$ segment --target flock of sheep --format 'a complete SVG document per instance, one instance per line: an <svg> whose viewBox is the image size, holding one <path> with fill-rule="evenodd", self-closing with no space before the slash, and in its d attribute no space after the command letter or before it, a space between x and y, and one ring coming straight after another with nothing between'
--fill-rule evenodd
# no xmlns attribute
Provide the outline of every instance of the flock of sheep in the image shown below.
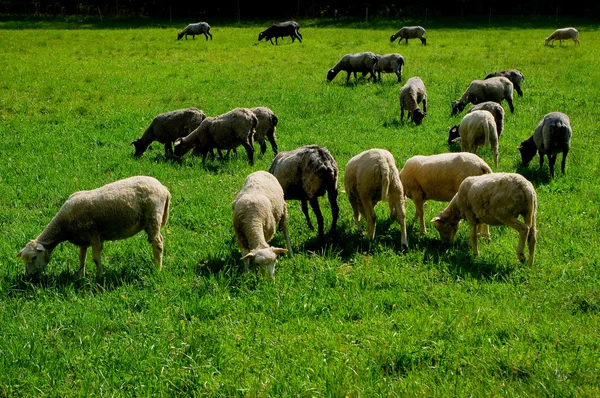
<svg viewBox="0 0 600 398"><path fill-rule="evenodd" d="M452 114L460 114L469 103L473 104L459 124L450 129L448 143L460 141L462 152L410 157L399 172L393 155L385 149L371 148L352 157L345 166L344 185L358 230L362 233L361 216L367 220L367 237L374 240L376 227L375 206L378 201L388 201L391 216L401 224L401 248L407 249L405 198L410 198L415 204L421 235L426 233L423 206L427 200L450 202L432 221L444 241L453 243L460 220L465 219L470 227L470 244L474 254L478 255L477 240L479 235L490 238L488 225L507 225L519 231L517 258L525 262L524 247L527 242L529 253L528 263L533 264L535 255L537 198L533 185L521 175L514 173L494 173L489 165L475 153L479 147L490 143L496 168L498 164L498 139L504 127L504 110L499 103L505 99L513 113L512 93L514 88L521 97L524 75L516 69L489 74L484 80L473 80L463 95L451 104ZM166 158L179 159L191 150L205 161L207 155L223 157L241 146L246 150L250 166L254 159L254 140L258 143L263 156L268 138L275 156L268 171L255 171L248 176L232 204L234 235L247 271L252 263L272 280L278 255L292 252L287 225L288 215L286 200L299 200L309 228L314 229L308 213L308 203L316 216L319 239L324 238L324 220L317 199L327 193L332 213L330 235L334 235L339 214L338 197L338 165L328 149L311 144L287 152L278 152L275 133L279 118L267 107L235 108L212 118L197 108L180 109L157 115L140 138L132 142L135 157L140 157L154 140L163 144ZM61 242L68 241L80 247L80 273L84 274L87 249L91 246L98 277L102 276L101 254L104 241L125 239L145 230L152 247L156 268L162 268L163 238L159 230L167 223L171 198L169 190L153 177L136 176L113 182L93 190L74 192L40 235L29 242L17 255L25 262L27 275L41 273L49 262L53 249ZM572 132L568 116L559 112L551 112L540 121L533 134L519 145L523 164L527 165L539 151L540 166L548 155L552 177L557 154L563 152L561 170L563 175ZM368 74L376 81L376 73L395 73L401 82L404 59L400 54L377 55L366 52L346 55L326 74L330 81L341 71L346 71L348 81L351 74ZM408 118L416 124L421 124L426 114L427 95L423 81L415 75L400 90L400 120L408 111ZM286 37L302 41L297 22L290 21L274 25L259 34L259 40ZM417 38L426 46L425 28L415 26L402 28L390 37L390 41ZM178 34L178 38L203 34L212 40L208 23L190 24ZM579 45L578 32L572 28L555 30L545 41L572 39ZM268 243L278 229L284 233L287 248L272 247Z"/></svg>

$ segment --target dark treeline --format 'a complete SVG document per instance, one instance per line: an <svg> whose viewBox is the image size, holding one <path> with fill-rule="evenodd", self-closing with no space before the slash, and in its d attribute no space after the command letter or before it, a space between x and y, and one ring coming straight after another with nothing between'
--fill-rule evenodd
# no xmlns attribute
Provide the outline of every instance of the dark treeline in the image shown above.
<svg viewBox="0 0 600 398"><path fill-rule="evenodd" d="M267 18L275 19L300 18L369 17L378 18L419 18L428 17L482 16L490 14L508 16L533 16L556 15L592 18L600 18L600 0L569 1L557 0L488 1L478 0L406 0L394 2L373 0L369 1L361 0L328 1L310 0L279 1L265 0L247 1L243 0L205 1L189 1L95 0L0 0L0 13L9 14L52 15L96 15L132 17L136 16L186 18L197 20L216 18L246 19Z"/></svg>

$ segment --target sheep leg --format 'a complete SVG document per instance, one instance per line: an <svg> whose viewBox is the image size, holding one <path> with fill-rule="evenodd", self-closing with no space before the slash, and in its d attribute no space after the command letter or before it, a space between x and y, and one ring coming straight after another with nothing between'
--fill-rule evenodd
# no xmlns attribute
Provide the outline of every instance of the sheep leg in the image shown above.
<svg viewBox="0 0 600 398"><path fill-rule="evenodd" d="M353 210L353 216L358 230L361 235L362 233L362 227L360 222L361 218L361 213L359 210L359 204L357 198L353 195L348 195L351 206Z"/></svg>
<svg viewBox="0 0 600 398"><path fill-rule="evenodd" d="M504 220L504 224L508 225L518 231L519 235L519 240L517 248L517 257L522 264L525 261L524 250L525 243L529 233L529 227L523 222L522 222L516 218L512 218L507 220Z"/></svg>
<svg viewBox="0 0 600 398"><path fill-rule="evenodd" d="M478 244L477 239L477 228L478 230L477 224L475 220L469 220L470 232L470 245L472 249L474 256L479 256Z"/></svg>
<svg viewBox="0 0 600 398"><path fill-rule="evenodd" d="M173 150L171 142L168 142L164 144L165 157L168 159L173 157Z"/></svg>
<svg viewBox="0 0 600 398"><path fill-rule="evenodd" d="M267 148L265 140L264 139L261 141L259 141L260 153L261 157L262 156L265 154Z"/></svg>
<svg viewBox="0 0 600 398"><path fill-rule="evenodd" d="M530 221L530 227L528 232L527 241L528 246L529 250L529 258L528 262L531 266L534 262L535 255L536 237L536 233L537 233L536 229L535 214L533 214L531 220L524 220L526 221Z"/></svg>
<svg viewBox="0 0 600 398"><path fill-rule="evenodd" d="M512 98L508 98L506 99L510 109L511 113L514 113L514 108Z"/></svg>
<svg viewBox="0 0 600 398"><path fill-rule="evenodd" d="M80 267L78 271L79 276L81 277L85 276L85 265L86 255L88 247L86 246L81 246L79 255Z"/></svg>
<svg viewBox="0 0 600 398"><path fill-rule="evenodd" d="M407 233L406 224L406 213L405 208L402 203L398 201L398 202L394 203L393 206L395 216L401 227L401 242L402 250L406 250L408 247Z"/></svg>
<svg viewBox="0 0 600 398"><path fill-rule="evenodd" d="M271 145L273 151L275 155L278 153L278 149L277 144L275 138L274 132L271 132L267 134L267 137Z"/></svg>
<svg viewBox="0 0 600 398"><path fill-rule="evenodd" d="M337 189L331 189L329 190L328 191L328 199L330 204L332 215L332 222L331 227L329 233L331 235L336 233L336 228L339 212L339 207L337 203L337 196L338 194Z"/></svg>
<svg viewBox="0 0 600 398"><path fill-rule="evenodd" d="M523 93L519 85L515 85L514 88L517 92L518 95L522 97L523 95Z"/></svg>
<svg viewBox="0 0 600 398"><path fill-rule="evenodd" d="M247 153L249 164L252 166L254 163L254 148L251 143L246 142L242 144L245 149Z"/></svg>
<svg viewBox="0 0 600 398"><path fill-rule="evenodd" d="M319 239L322 239L324 234L324 221L321 210L320 209L318 201L318 198L315 198L309 201L312 209L315 214L317 219L318 229L318 235Z"/></svg>
<svg viewBox="0 0 600 398"><path fill-rule="evenodd" d="M416 210L415 215L415 219L418 219L420 227L420 235L422 236L426 234L426 228L424 220L424 202L423 200L414 198L413 201L415 204Z"/></svg>
<svg viewBox="0 0 600 398"><path fill-rule="evenodd" d="M103 244L101 241L97 240L92 242L91 247L92 245L92 251L93 259L96 265L97 270L97 274L96 277L100 279L103 275L103 270L101 262L101 253L103 248Z"/></svg>
<svg viewBox="0 0 600 398"><path fill-rule="evenodd" d="M309 216L308 209L308 202L305 200L301 200L301 203L302 211L305 216L308 226L311 231L315 229L314 228Z"/></svg>
<svg viewBox="0 0 600 398"><path fill-rule="evenodd" d="M486 237L489 241L491 238L491 237L488 224L485 224L481 223L483 224L478 224L478 230L479 236Z"/></svg>
<svg viewBox="0 0 600 398"><path fill-rule="evenodd" d="M158 227L154 227L147 229L148 237L153 249L153 261L156 267L160 270L162 270L163 245L164 239L159 230L153 231L154 229L158 229Z"/></svg>
<svg viewBox="0 0 600 398"><path fill-rule="evenodd" d="M423 107L423 112L426 113L427 109L427 99L425 98L424 97L422 101Z"/></svg>
<svg viewBox="0 0 600 398"><path fill-rule="evenodd" d="M396 74L398 78L398 82L401 82L402 78L402 74L400 70L399 72L396 72ZM381 81L381 78L380 79Z"/></svg>
<svg viewBox="0 0 600 398"><path fill-rule="evenodd" d="M566 158L568 153L568 149L564 149L566 150L563 150L562 154L561 167L561 171L564 176L565 172Z"/></svg>
<svg viewBox="0 0 600 398"><path fill-rule="evenodd" d="M537 152L539 153L540 163L540 170L542 170L544 162L544 158L545 154L541 152Z"/></svg>
<svg viewBox="0 0 600 398"><path fill-rule="evenodd" d="M350 78L351 74L351 72L347 72L347 79L346 83L349 83Z"/></svg>
<svg viewBox="0 0 600 398"><path fill-rule="evenodd" d="M401 105L400 115L400 119L402 122L404 115L404 109Z"/></svg>
<svg viewBox="0 0 600 398"><path fill-rule="evenodd" d="M549 160L549 165L550 173L551 177L554 177L554 168L557 157L557 154L548 154Z"/></svg>
<svg viewBox="0 0 600 398"><path fill-rule="evenodd" d="M375 238L376 226L377 222L376 221L376 215L374 209L374 204L371 199L369 194L361 195L361 199L362 205L363 210L367 219L367 228L368 238L372 240Z"/></svg>
<svg viewBox="0 0 600 398"><path fill-rule="evenodd" d="M292 252L291 244L290 240L288 227L287 224L287 218L282 218L280 221L279 225L279 229L284 233L284 236L286 240L286 244L288 252L288 256L291 257L293 253Z"/></svg>

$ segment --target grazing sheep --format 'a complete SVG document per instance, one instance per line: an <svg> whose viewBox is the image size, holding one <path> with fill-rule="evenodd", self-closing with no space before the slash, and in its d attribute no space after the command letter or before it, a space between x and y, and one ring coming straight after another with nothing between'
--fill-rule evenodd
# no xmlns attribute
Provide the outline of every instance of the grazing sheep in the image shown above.
<svg viewBox="0 0 600 398"><path fill-rule="evenodd" d="M506 70L494 72L487 75L484 79L490 79L488 78L502 76L508 78L513 84L514 88L517 92L519 96L523 96L523 93L521 89L520 85L525 79L523 74L519 70L514 69L510 70Z"/></svg>
<svg viewBox="0 0 600 398"><path fill-rule="evenodd" d="M314 229L308 213L308 204L309 202L317 219L319 240L324 237L324 220L318 202L318 198L327 192L332 214L332 224L329 232L330 236L335 234L339 211L337 203L338 190L337 186L338 178L338 167L333 157L326 148L315 145L308 145L289 151L279 153L274 159L269 170L278 180L283 189L286 200L300 200L303 212L310 230Z"/></svg>
<svg viewBox="0 0 600 398"><path fill-rule="evenodd" d="M467 114L472 112L476 110L485 110L491 113L494 117L496 124L496 129L499 138L503 130L504 124L504 118L505 112L502 106L496 102L492 101L487 101L472 106L467 110Z"/></svg>
<svg viewBox="0 0 600 398"><path fill-rule="evenodd" d="M275 177L264 171L257 171L247 176L243 186L232 203L234 233L237 244L241 251L245 270L249 270L250 261L253 260L263 274L267 272L270 279L274 280L274 269L278 254L288 252L291 256L292 252L287 225L288 216L287 207L282 188ZM280 248L269 246L268 243L274 235L277 229L283 232L286 240L287 250Z"/></svg>
<svg viewBox="0 0 600 398"><path fill-rule="evenodd" d="M302 43L302 36L299 32L300 25L294 21L286 21L278 24L274 24L262 32L259 33L258 37L258 41L261 41L264 37L265 41L270 41L273 45L272 37L276 40L275 44L277 44L278 37L284 38L282 37L290 36L292 40L292 44L297 38Z"/></svg>
<svg viewBox="0 0 600 398"><path fill-rule="evenodd" d="M494 226L507 225L519 231L519 242L517 248L517 256L520 262L525 262L524 249L526 239L529 249L529 264L533 264L536 240L536 222L537 200L536 193L532 184L521 175L514 173L492 173L479 176L467 177L461 184L457 193L446 208L439 213L432 221L439 232L442 240L453 243L461 219L465 219L470 227L470 244L474 255L479 256L477 244L477 226L483 223ZM524 218L524 223L518 219L519 214Z"/></svg>
<svg viewBox="0 0 600 398"><path fill-rule="evenodd" d="M424 235L426 231L423 206L427 200L431 200L449 202L457 192L461 183L466 177L492 173L492 169L477 155L467 152L460 152L456 153L446 153L428 156L417 155L408 159L400 172L400 178L404 191L405 196L413 200L416 208L415 219L418 219L420 226L420 234Z"/></svg>
<svg viewBox="0 0 600 398"><path fill-rule="evenodd" d="M424 46L426 43L426 39L422 36L427 32L424 28L420 26L410 26L406 27L403 27L390 37L390 41L393 42L398 38L400 38L398 43L399 45L404 38L407 45L409 39L419 38Z"/></svg>
<svg viewBox="0 0 600 398"><path fill-rule="evenodd" d="M213 38L210 32L210 27L208 23L204 22L197 22L199 23L190 24L185 27L182 31L178 33L177 39L180 40L184 35L187 41L187 35L192 35L193 39L195 39L195 35L205 34L206 40L210 37L211 41Z"/></svg>
<svg viewBox="0 0 600 398"><path fill-rule="evenodd" d="M498 137L496 129L495 119L489 111L483 110L477 110L465 115L460 124L452 127L449 133L449 137L460 136L461 150L465 152L470 152L476 154L478 147L483 146L489 143L493 154L495 166L498 167ZM449 138L448 143L454 142Z"/></svg>
<svg viewBox="0 0 600 398"><path fill-rule="evenodd" d="M269 140L273 151L275 155L278 153L278 149L276 141L275 132L278 121L278 117L274 114L272 110L266 107L256 107L252 108L249 108L256 116L258 120L258 124L254 136L254 141L258 142L261 150L260 154L263 155L266 151L266 146L265 137Z"/></svg>
<svg viewBox="0 0 600 398"><path fill-rule="evenodd" d="M150 125L141 137L131 143L135 148L135 157L141 156L148 148L152 142L157 141L164 145L165 155L168 158L172 157L173 153L172 143L178 139L187 135L197 128L206 117L202 111L196 108L186 108L160 114L154 118Z"/></svg>
<svg viewBox="0 0 600 398"><path fill-rule="evenodd" d="M423 119L426 115L427 101L427 96L424 84L420 78L415 76L408 79L405 85L400 90L400 94L399 98L400 104L400 120L403 120L405 108L408 112L408 119L414 121L416 125L421 124ZM423 110L421 110L418 105L422 102L423 106Z"/></svg>
<svg viewBox="0 0 600 398"><path fill-rule="evenodd" d="M569 27L571 28L564 28L555 30L550 36L545 39L545 45L553 44L554 40L559 40L562 46L562 40L567 40L572 39L576 45L580 45L579 38L578 40L579 32L575 28Z"/></svg>
<svg viewBox="0 0 600 398"><path fill-rule="evenodd" d="M370 149L359 154L350 159L346 166L345 181L345 189L352 207L354 216L359 232L363 232L360 221L362 214L367 220L368 238L374 239L376 227L376 218L374 207L378 201L387 201L390 208L390 218L396 218L401 226L401 245L405 250L408 246L406 227L405 200L402 185L393 155L389 151L382 149Z"/></svg>
<svg viewBox="0 0 600 398"><path fill-rule="evenodd" d="M327 78L328 81L332 81L340 71L347 71L347 79L346 83L348 83L350 78L350 74L354 72L354 78L357 79L357 72L361 72L363 76L368 73L373 80L377 81L374 71L375 66L377 63L378 59L374 53L370 52L362 52L360 53L344 55L336 65L328 71Z"/></svg>
<svg viewBox="0 0 600 398"><path fill-rule="evenodd" d="M198 127L188 135L182 138L177 139L174 144L174 156L178 158L184 155L193 148L202 156L202 162L204 163L207 154L214 149L220 150L227 149L234 149L241 145L245 148L250 165L253 165L254 158L253 136L256 130L258 124L258 120L255 114L247 108L236 108L226 113L215 117L206 117Z"/></svg>
<svg viewBox="0 0 600 398"><path fill-rule="evenodd" d="M402 77L402 71L404 63L404 59L401 55L396 53L391 53L393 54L377 55L378 60L373 70L377 73L379 81L381 81L381 72L388 73L395 73L398 78L398 82L400 82Z"/></svg>
<svg viewBox="0 0 600 398"><path fill-rule="evenodd" d="M565 114L560 112L551 112L544 116L537 125L532 136L522 142L518 148L521 152L522 162L526 168L539 150L540 162L540 169L543 167L544 155L548 156L549 161L550 175L554 178L554 167L558 153L562 152L561 170L563 175L565 171L566 158L570 148L570 142L572 134L569 117Z"/></svg>
<svg viewBox="0 0 600 398"><path fill-rule="evenodd" d="M512 82L505 77L500 76L482 80L475 80L471 82L469 86L460 99L452 102L452 115L456 115L462 111L468 103L477 104L487 101L493 101L499 103L504 99L506 100L509 105L511 113L515 112L512 100L513 86Z"/></svg>
<svg viewBox="0 0 600 398"><path fill-rule="evenodd" d="M162 269L163 238L159 229L167 224L171 196L167 188L154 178L145 176L136 176L117 181L92 190L74 192L66 201L41 234L25 246L17 255L25 262L27 276L44 270L49 262L52 252L59 243L67 241L79 246L80 275L85 275L85 260L88 247L92 246L93 258L96 265L98 279L103 275L101 256L104 241L126 239L145 229L153 249L153 260L158 269Z"/></svg>

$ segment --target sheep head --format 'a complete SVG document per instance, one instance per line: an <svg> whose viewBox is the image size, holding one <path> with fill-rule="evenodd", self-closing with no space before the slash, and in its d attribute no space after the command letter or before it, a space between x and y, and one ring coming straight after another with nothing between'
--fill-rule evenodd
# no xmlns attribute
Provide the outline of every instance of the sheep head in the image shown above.
<svg viewBox="0 0 600 398"><path fill-rule="evenodd" d="M174 150L173 155L177 158L181 157L191 150L194 146L186 143L180 138L178 138L174 143Z"/></svg>
<svg viewBox="0 0 600 398"><path fill-rule="evenodd" d="M426 45L426 38L422 37L420 38L422 45Z"/></svg>
<svg viewBox="0 0 600 398"><path fill-rule="evenodd" d="M254 249L244 256L243 255L242 260L247 261L253 260L253 261L259 269L261 273L266 276L271 280L275 280L274 273L275 265L277 262L277 256L287 252L287 249L280 248L269 246L269 247L258 249Z"/></svg>
<svg viewBox="0 0 600 398"><path fill-rule="evenodd" d="M177 38L177 40L180 40L184 35L184 33L178 33Z"/></svg>
<svg viewBox="0 0 600 398"><path fill-rule="evenodd" d="M532 138L530 138L522 142L517 148L521 154L522 162L523 166L527 167L536 154L537 152L537 148Z"/></svg>
<svg viewBox="0 0 600 398"><path fill-rule="evenodd" d="M463 111L466 105L466 104L459 100L457 100L452 102L452 109L451 116L453 116L458 114Z"/></svg>
<svg viewBox="0 0 600 398"><path fill-rule="evenodd" d="M329 70L327 74L327 80L330 81L331 81L337 76L338 72L339 71L335 71L333 68Z"/></svg>
<svg viewBox="0 0 600 398"><path fill-rule="evenodd" d="M148 145L145 145L140 138L139 139L135 140L130 144L133 145L135 147L135 151L134 155L135 157L139 157L148 149Z"/></svg>
<svg viewBox="0 0 600 398"><path fill-rule="evenodd" d="M26 275L28 276L39 273L45 270L46 267L50 260L50 256L51 252L48 250L40 243L35 240L31 240L16 256L19 257L25 262L26 270Z"/></svg>
<svg viewBox="0 0 600 398"><path fill-rule="evenodd" d="M261 41L264 37L265 39L266 35L265 32L260 32L258 36L258 41Z"/></svg>
<svg viewBox="0 0 600 398"><path fill-rule="evenodd" d="M412 119L416 125L420 125L426 115L426 114L423 110L418 108L419 109L415 109L412 114Z"/></svg>
<svg viewBox="0 0 600 398"><path fill-rule="evenodd" d="M450 129L448 139L448 144L451 144L455 142L460 138L459 133L459 125L455 125Z"/></svg>
<svg viewBox="0 0 600 398"><path fill-rule="evenodd" d="M435 227L438 231L442 240L443 241L450 244L454 243L460 219L452 220L454 219L445 218L440 214L431 220Z"/></svg>

